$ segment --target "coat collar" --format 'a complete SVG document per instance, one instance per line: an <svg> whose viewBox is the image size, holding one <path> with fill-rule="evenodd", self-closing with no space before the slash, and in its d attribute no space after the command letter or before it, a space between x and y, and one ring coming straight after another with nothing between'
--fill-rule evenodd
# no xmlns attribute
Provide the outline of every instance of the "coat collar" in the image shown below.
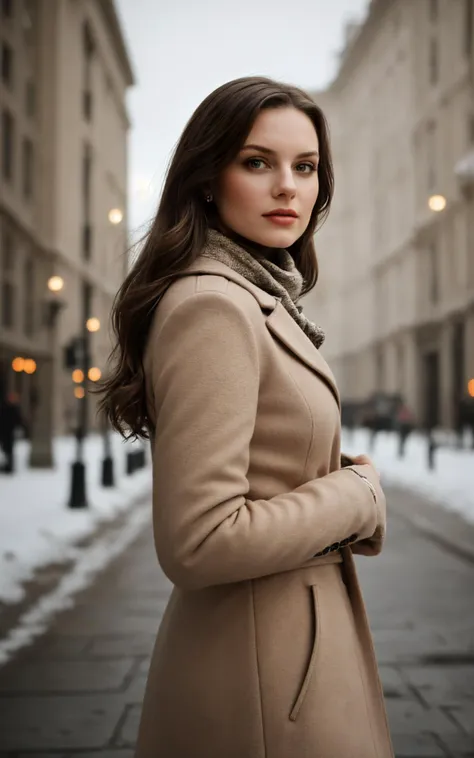
<svg viewBox="0 0 474 758"><path fill-rule="evenodd" d="M200 255L196 260L182 272L179 276L208 274L221 276L236 283L251 293L255 298L266 315L266 326L282 344L303 362L317 373L330 388L340 408L340 398L335 379L324 358L290 315L279 300L250 282L245 278L223 263Z"/></svg>

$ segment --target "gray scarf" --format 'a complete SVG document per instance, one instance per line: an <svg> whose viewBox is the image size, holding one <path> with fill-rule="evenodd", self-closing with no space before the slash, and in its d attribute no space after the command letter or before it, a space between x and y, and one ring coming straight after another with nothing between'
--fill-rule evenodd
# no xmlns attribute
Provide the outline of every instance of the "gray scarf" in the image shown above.
<svg viewBox="0 0 474 758"><path fill-rule="evenodd" d="M216 230L209 229L207 242L202 254L206 257L220 261L253 284L278 299L316 348L320 348L325 338L322 328L309 321L302 311L302 306L298 305L303 285L303 279L290 253L284 249L275 250L276 264L258 252L250 253L243 247Z"/></svg>

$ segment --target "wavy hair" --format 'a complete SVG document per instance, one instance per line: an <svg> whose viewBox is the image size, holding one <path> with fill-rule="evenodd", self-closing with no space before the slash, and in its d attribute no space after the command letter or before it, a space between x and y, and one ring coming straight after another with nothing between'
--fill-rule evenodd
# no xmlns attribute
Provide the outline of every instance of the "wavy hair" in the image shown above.
<svg viewBox="0 0 474 758"><path fill-rule="evenodd" d="M143 356L154 309L171 282L198 257L204 246L208 229L219 224L212 204L206 203L205 195L215 184L221 173L235 158L245 141L259 113L268 108L292 107L306 114L311 120L318 136L320 157L318 172L319 192L308 227L303 234L289 249L303 278L303 295L315 286L319 274L313 236L316 229L327 215L332 201L334 181L327 122L322 111L307 93L298 88L261 77L245 77L224 84L211 93L198 107L187 124L172 156L157 213L141 245L139 254L115 297L111 317L115 345L109 359L109 373L96 390L103 394L99 406L113 428L126 437L149 437Z"/></svg>

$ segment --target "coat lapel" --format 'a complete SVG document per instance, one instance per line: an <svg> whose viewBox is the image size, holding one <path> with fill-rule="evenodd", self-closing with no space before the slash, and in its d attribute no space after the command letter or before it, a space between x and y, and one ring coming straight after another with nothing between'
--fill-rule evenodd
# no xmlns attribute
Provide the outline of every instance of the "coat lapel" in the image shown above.
<svg viewBox="0 0 474 758"><path fill-rule="evenodd" d="M279 301L277 301L274 309L266 319L266 323L268 328L288 349L308 366L321 376L333 393L340 408L340 398L335 379L329 367L319 351L305 334Z"/></svg>
<svg viewBox="0 0 474 758"><path fill-rule="evenodd" d="M180 276L200 274L217 274L237 283L252 293L259 303L266 318L266 326L276 338L291 352L320 376L330 388L340 408L340 398L335 379L329 367L317 348L313 344L286 310L279 300L253 284L223 263L201 255L197 260L182 272Z"/></svg>

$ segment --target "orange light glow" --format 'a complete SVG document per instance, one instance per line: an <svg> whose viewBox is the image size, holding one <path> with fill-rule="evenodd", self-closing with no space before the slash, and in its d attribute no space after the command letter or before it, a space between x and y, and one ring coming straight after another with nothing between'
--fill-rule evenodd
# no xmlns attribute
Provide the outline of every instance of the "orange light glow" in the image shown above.
<svg viewBox="0 0 474 758"><path fill-rule="evenodd" d="M36 362L32 359L26 359L24 362L24 366L23 370L28 374L33 374L36 372L37 366Z"/></svg>
<svg viewBox="0 0 474 758"><path fill-rule="evenodd" d="M88 376L89 380L93 381L94 382L98 381L101 377L101 372L100 368L96 367L92 367L89 369Z"/></svg>
<svg viewBox="0 0 474 758"><path fill-rule="evenodd" d="M24 371L25 366L25 362L24 358L20 357L15 357L12 362L12 369L16 372L20 372Z"/></svg>

